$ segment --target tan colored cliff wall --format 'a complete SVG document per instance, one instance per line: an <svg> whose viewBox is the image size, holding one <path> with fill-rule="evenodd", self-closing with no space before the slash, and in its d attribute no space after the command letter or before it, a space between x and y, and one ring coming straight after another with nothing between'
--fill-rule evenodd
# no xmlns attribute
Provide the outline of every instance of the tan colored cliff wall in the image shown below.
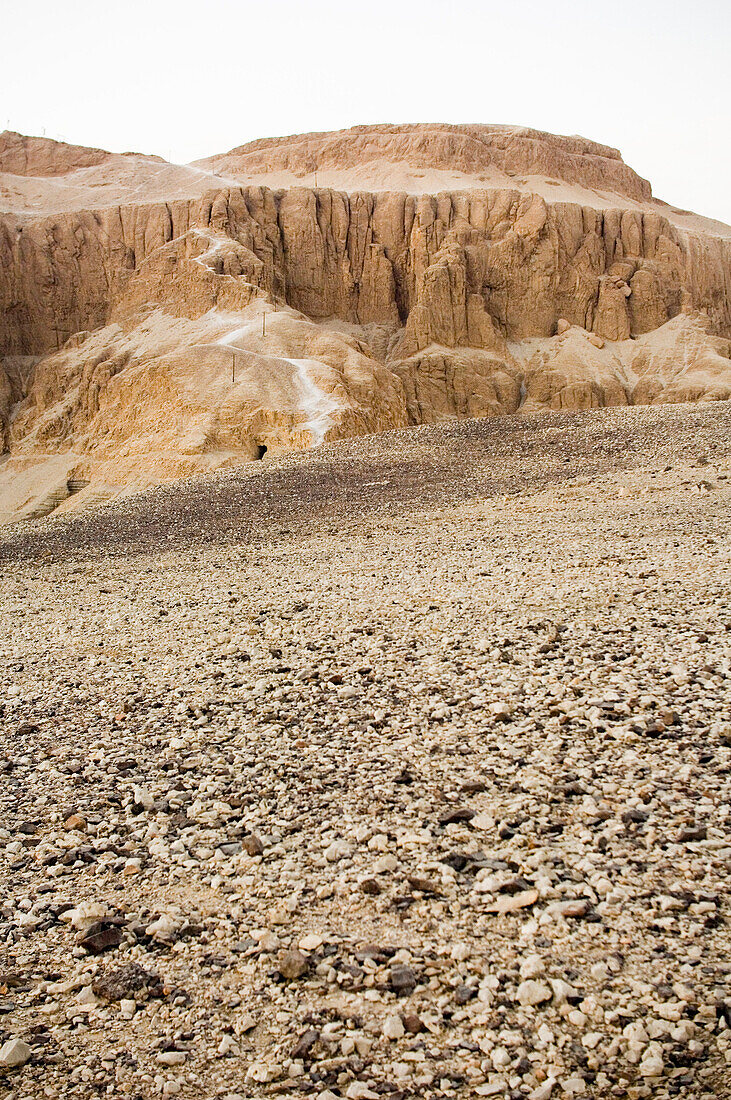
<svg viewBox="0 0 731 1100"><path fill-rule="evenodd" d="M260 452L312 446L327 439L450 418L605 405L731 399L731 230L650 200L649 185L624 165L617 151L591 142L509 127L363 127L343 133L265 140L213 159L214 167L177 166L138 154L110 154L17 135L0 134L0 205L10 212L0 216L0 454L7 453L0 476L4 520L76 507L159 480L254 459ZM332 187L299 187L315 165ZM69 479L90 484L67 501Z"/></svg>
<svg viewBox="0 0 731 1100"><path fill-rule="evenodd" d="M552 334L560 317L614 341L652 330L685 308L706 310L720 333L731 333L731 242L678 229L659 213L636 210L597 210L566 203L547 204L542 198L508 190L425 195L346 193L296 188L282 193L256 187L223 189L194 200L123 206L36 219L0 218L0 354L39 354L63 345L74 332L103 326L132 272L158 248L200 226L232 236L261 264L261 285L314 319L333 316L355 323L407 323L406 354L435 342L456 345L472 343L482 307L486 315L485 334L495 327L510 339ZM472 309L472 333L466 315Z"/></svg>
<svg viewBox="0 0 731 1100"><path fill-rule="evenodd" d="M99 165L112 157L109 153L100 149L68 144L41 137L33 137L10 131L0 132L0 172L21 176L54 177L65 175L71 170Z"/></svg>

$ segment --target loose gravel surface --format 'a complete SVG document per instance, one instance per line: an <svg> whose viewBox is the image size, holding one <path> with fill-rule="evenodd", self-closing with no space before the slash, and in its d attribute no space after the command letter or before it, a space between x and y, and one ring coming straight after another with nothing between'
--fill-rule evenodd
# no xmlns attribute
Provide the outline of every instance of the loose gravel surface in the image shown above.
<svg viewBox="0 0 731 1100"><path fill-rule="evenodd" d="M0 1085L6 1100L65 1096L237 1100L268 1096L404 1100L408 1098L731 1097L731 946L728 875L731 868L731 408L696 406L455 424L351 442L141 494L91 515L7 530L0 541Z"/></svg>

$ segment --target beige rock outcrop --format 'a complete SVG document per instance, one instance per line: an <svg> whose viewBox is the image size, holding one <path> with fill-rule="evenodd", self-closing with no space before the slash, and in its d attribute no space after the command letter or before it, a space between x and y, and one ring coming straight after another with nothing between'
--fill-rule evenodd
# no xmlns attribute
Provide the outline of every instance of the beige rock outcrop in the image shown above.
<svg viewBox="0 0 731 1100"><path fill-rule="evenodd" d="M620 357L593 334L574 326L545 342L526 362L524 381L525 393L524 410L529 411L544 409L586 409L629 404L634 381Z"/></svg>
<svg viewBox="0 0 731 1100"><path fill-rule="evenodd" d="M280 192L260 187L226 188L199 197L34 217L12 215L0 220L0 345L6 354L38 354L62 345L74 332L102 326L131 274L157 249L194 231L223 233L249 251L262 268L260 281L285 302L316 319L335 316L352 323L407 323L420 291L440 333L454 293L480 297L493 324L509 339L552 334L560 317L613 340L642 334L685 309L705 309L720 332L731 332L731 239L672 223L664 212L636 209L603 211L564 203L548 204L542 197L511 190L485 190L427 195L342 193L301 188ZM463 340L460 321L449 339Z"/></svg>
<svg viewBox="0 0 731 1100"><path fill-rule="evenodd" d="M36 361L35 357L20 357L11 356L0 359L0 456L8 452L10 444L10 422L13 411L28 389Z"/></svg>
<svg viewBox="0 0 731 1100"><path fill-rule="evenodd" d="M438 347L434 345L427 350L393 365L404 387L410 424L435 423L448 419L491 416L515 413L521 404L521 372L515 363L505 361L479 349Z"/></svg>
<svg viewBox="0 0 731 1100"><path fill-rule="evenodd" d="M64 175L76 169L97 166L111 158L111 154L103 150L69 144L40 137L27 136L11 131L5 131L0 134L0 173L9 173L17 176L54 177Z"/></svg>
<svg viewBox="0 0 731 1100"><path fill-rule="evenodd" d="M632 404L674 403L703 400L712 401L731 399L731 340L713 335L708 316L703 314L681 314L660 328L639 338L623 351L637 380L632 393Z"/></svg>
<svg viewBox="0 0 731 1100"><path fill-rule="evenodd" d="M49 454L69 448L90 455L88 466L96 459L116 459L123 478L134 468L150 465L153 477L160 464L174 468L176 454L188 456L182 466L191 467L190 455L218 455L222 462L237 453L254 458L259 444L275 450L406 423L402 390L390 369L364 354L354 338L336 334L287 309L276 311L261 298L234 314L212 311L202 324L153 307L135 325L112 323L40 361L25 399L17 409L11 432L11 450L19 455L35 449ZM140 455L124 471L122 459Z"/></svg>
<svg viewBox="0 0 731 1100"><path fill-rule="evenodd" d="M446 170L472 176L497 170L505 174L537 174L612 192L642 201L651 197L650 185L625 165L616 149L577 137L562 137L523 127L474 124L434 124L396 125L383 124L356 127L332 133L316 133L258 140L220 155L196 162L201 167L247 177L286 171L302 178L331 170L343 171L377 161L404 163L416 168Z"/></svg>

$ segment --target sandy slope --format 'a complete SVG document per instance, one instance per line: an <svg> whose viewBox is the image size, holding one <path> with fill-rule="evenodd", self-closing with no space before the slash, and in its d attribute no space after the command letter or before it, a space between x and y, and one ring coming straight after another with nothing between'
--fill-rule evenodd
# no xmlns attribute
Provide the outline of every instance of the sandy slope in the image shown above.
<svg viewBox="0 0 731 1100"><path fill-rule="evenodd" d="M86 209L95 209L127 203L165 201L196 197L226 182L219 175L191 166L170 164L160 158L131 154L107 154L102 164L70 169L56 176L22 176L0 170L0 211L22 215L44 215Z"/></svg>

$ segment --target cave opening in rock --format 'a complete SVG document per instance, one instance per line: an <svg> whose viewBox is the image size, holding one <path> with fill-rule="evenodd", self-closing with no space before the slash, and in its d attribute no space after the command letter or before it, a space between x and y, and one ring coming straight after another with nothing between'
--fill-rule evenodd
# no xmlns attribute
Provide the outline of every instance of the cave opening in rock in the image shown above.
<svg viewBox="0 0 731 1100"><path fill-rule="evenodd" d="M259 460L263 459L267 452L267 446L260 443L257 447L257 451L256 458Z"/></svg>

